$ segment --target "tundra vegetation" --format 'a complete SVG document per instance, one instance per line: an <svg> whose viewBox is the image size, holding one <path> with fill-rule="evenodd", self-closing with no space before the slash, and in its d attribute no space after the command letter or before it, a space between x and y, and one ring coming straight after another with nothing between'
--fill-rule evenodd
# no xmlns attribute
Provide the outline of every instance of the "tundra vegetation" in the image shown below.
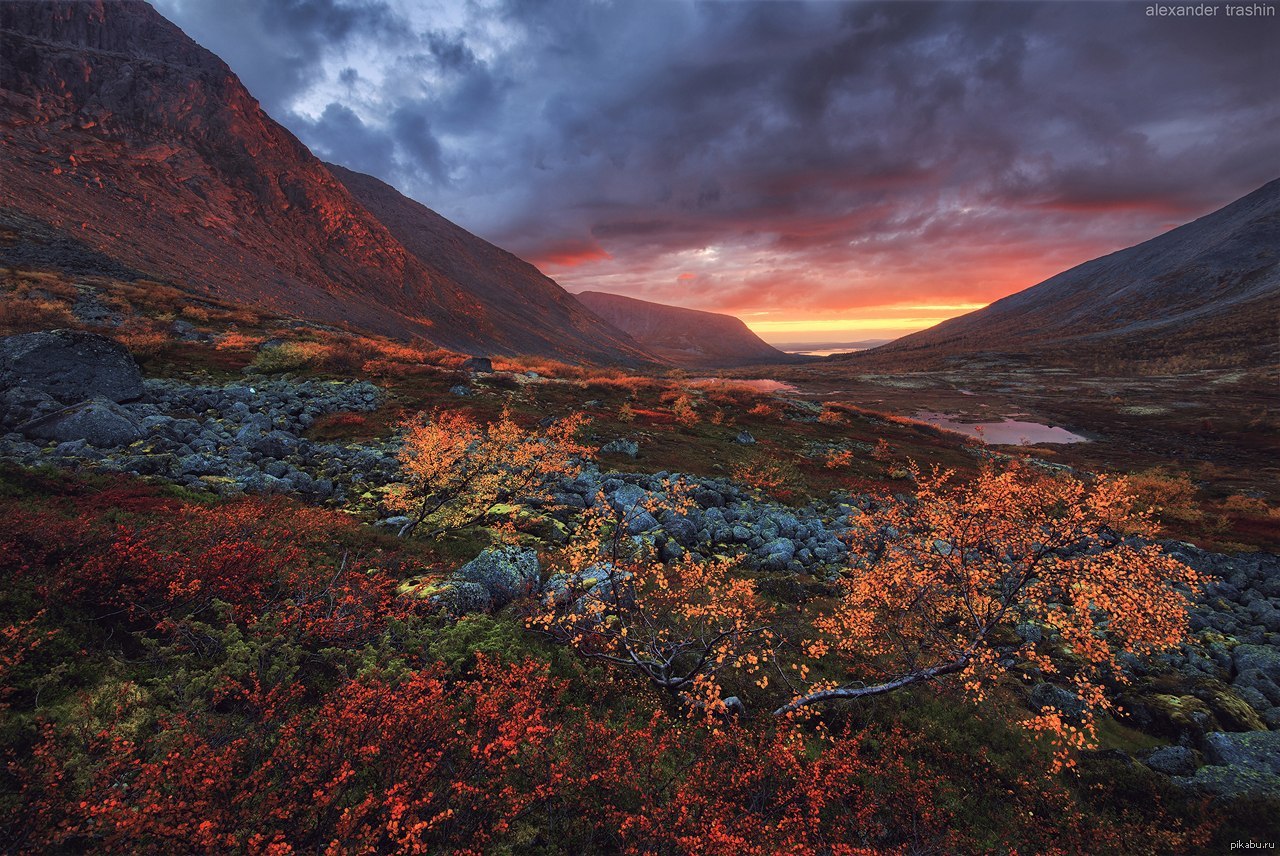
<svg viewBox="0 0 1280 856"><path fill-rule="evenodd" d="M1192 638L1187 609L1212 582L1155 540L1220 518L1234 539L1275 524L1270 504L1254 496L1205 497L1182 473L1145 469L1131 478L1046 467L1037 449L995 455L929 427L832 400L815 405L733 384L498 358L491 373L467 374L463 356L181 300L162 289L109 290L124 326L102 330L143 351L145 374L187 384L295 383L364 378L386 392L363 412L325 412L309 422L300 440L320 449L388 448L379 479L342 457L327 494L243 489L215 472L176 479L121 471L113 464L136 447L88 458L0 464L0 836L22 852L1053 853L1213 852L1246 830L1269 835L1276 816L1265 793L1217 801L1133 761L1209 721L1267 735L1256 713L1227 695L1192 696L1158 663ZM764 522L718 518L745 540L707 537L706 515L735 502L840 530L846 549L819 562L757 535ZM26 273L16 280L4 333L73 321L85 288ZM521 560L502 597L468 602L456 594L510 557Z"/></svg>

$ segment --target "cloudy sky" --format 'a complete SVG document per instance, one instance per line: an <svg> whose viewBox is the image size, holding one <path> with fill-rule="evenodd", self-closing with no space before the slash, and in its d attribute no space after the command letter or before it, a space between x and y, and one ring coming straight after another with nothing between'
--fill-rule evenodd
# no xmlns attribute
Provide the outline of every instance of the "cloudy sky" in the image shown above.
<svg viewBox="0 0 1280 856"><path fill-rule="evenodd" d="M531 260L572 291L594 289L739 315L771 342L847 340L902 334L985 304L1082 261L1136 243L1227 203L1280 175L1280 19L1151 18L1145 2L685 2L645 0L156 0L157 8L230 64L268 111L322 157L377 176L465 227Z"/></svg>

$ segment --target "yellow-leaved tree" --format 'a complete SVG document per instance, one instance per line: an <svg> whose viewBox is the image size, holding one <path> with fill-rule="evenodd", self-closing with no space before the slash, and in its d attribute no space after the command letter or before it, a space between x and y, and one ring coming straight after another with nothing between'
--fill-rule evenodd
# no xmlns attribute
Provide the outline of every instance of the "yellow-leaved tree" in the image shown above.
<svg viewBox="0 0 1280 856"><path fill-rule="evenodd" d="M581 472L579 461L591 452L574 438L586 418L580 414L571 415L538 429L522 429L505 409L497 420L484 425L461 411L440 411L428 416L421 414L407 422L401 455L402 481L390 487L385 505L411 518L399 531L403 537L425 522L430 524L432 536L482 523L494 516L495 508L520 497L548 501L557 483L574 478Z"/></svg>
<svg viewBox="0 0 1280 856"><path fill-rule="evenodd" d="M1060 749L1057 764L1070 764L1068 749L1089 746L1096 738L1094 713L1111 707L1101 687L1104 679L1124 680L1117 658L1122 652L1143 654L1175 645L1187 637L1187 601L1203 582L1196 572L1139 537L1152 531L1148 515L1139 511L1123 478L1098 477L1091 485L1068 475L1049 476L1017 464L1001 469L987 467L970 483L957 485L952 472L915 473L919 489L914 499L894 501L861 521L860 565L846 575L838 608L816 622L818 636L807 644L813 658L834 658L851 680L813 684L776 712L783 714L826 702L870 697L955 674L969 694L980 700L1000 673L1016 662L1033 665L1046 675L1059 674L1059 661L1070 663L1067 680L1083 704L1083 719L1071 720L1066 711L1047 705L1026 725L1050 735Z"/></svg>

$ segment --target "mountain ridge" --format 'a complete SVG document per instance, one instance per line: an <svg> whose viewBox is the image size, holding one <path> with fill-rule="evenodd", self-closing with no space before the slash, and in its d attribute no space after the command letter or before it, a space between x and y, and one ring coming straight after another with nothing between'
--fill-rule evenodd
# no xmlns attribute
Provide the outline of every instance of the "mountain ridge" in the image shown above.
<svg viewBox="0 0 1280 856"><path fill-rule="evenodd" d="M1206 359L1238 359L1251 366L1274 359L1275 343L1257 335L1258 322L1269 320L1274 328L1280 315L1280 178L1225 206L1141 243L1086 262L980 309L847 359L939 359L998 352L1096 351L1100 356L1112 351L1149 351L1153 358L1201 355Z"/></svg>
<svg viewBox="0 0 1280 856"><path fill-rule="evenodd" d="M777 349L762 340L739 319L731 315L684 308L604 292L582 291L575 296L589 309L629 335L650 351L674 363L691 367L712 367L772 363L797 362L803 359Z"/></svg>
<svg viewBox="0 0 1280 856"><path fill-rule="evenodd" d="M409 250L324 163L266 113L225 64L144 2L37 2L0 5L0 207L64 231L128 267L203 295L401 338L420 337L453 350L499 354L529 353L576 361L636 364L652 360L630 337L598 321L532 266L511 283L504 301L482 296L444 272L440 261ZM511 310L526 290L541 298L524 300L520 326L510 325ZM492 245L472 235L468 248L489 255Z"/></svg>

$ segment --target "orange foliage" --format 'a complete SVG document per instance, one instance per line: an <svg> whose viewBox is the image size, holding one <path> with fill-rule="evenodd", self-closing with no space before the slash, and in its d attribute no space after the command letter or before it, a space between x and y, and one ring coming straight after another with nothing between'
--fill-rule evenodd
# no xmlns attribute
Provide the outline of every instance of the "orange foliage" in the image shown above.
<svg viewBox="0 0 1280 856"><path fill-rule="evenodd" d="M571 547L564 556L562 588L552 588L539 612L529 618L530 626L544 630L584 655L635 672L701 714L724 714L725 708L717 673L735 668L757 676L762 687L768 682L761 669L772 659L773 634L753 582L734 573L737 564L729 561L707 561L688 556L668 565L656 560L651 549L634 544L626 535L642 514L683 514L690 506L681 486L673 486L663 510L653 502L614 509L602 498L587 512Z"/></svg>
<svg viewBox="0 0 1280 856"><path fill-rule="evenodd" d="M920 486L914 502L894 502L872 516L867 545L873 551L865 566L846 578L840 608L815 622L822 635L808 644L812 656L836 655L855 668L862 681L859 686L821 686L795 700L783 710L835 699L870 696L955 673L971 697L982 699L1010 656L1031 662L1046 675L1059 671L1045 648L1027 642L1014 654L998 649L996 636L1013 623L1029 623L1045 628L1044 636L1069 651L1077 667L1068 680L1090 711L1109 708L1100 683L1104 677L1123 679L1116 657L1121 652L1145 653L1177 645L1187 634L1186 600L1203 581L1195 571L1164 554L1158 546L1119 537L1118 532L1149 532L1149 516L1135 510L1132 495L1123 479L1100 478L1091 486L1069 477L1049 478L1017 464L1002 471L986 468L971 484L955 486L952 473L915 474ZM1095 737L1092 717L1079 728L1067 723L1062 711L1046 709L1026 726L1049 734L1062 749L1089 746ZM1067 752L1059 752L1059 763L1070 763Z"/></svg>
<svg viewBox="0 0 1280 856"><path fill-rule="evenodd" d="M734 463L730 469L730 474L733 479L749 486L783 502L789 501L797 495L798 472L790 462L771 456L764 456L752 460Z"/></svg>
<svg viewBox="0 0 1280 856"><path fill-rule="evenodd" d="M818 417L818 421L823 424L832 425L842 424L845 420L844 414L838 410L830 406L825 406Z"/></svg>
<svg viewBox="0 0 1280 856"><path fill-rule="evenodd" d="M697 424L701 421L691 397L686 394L681 394L676 398L672 404L672 412L677 421L681 424L687 426L692 426Z"/></svg>
<svg viewBox="0 0 1280 856"><path fill-rule="evenodd" d="M826 468L833 469L841 468L849 466L853 461L854 455L852 450L837 450L833 449L826 452L824 464Z"/></svg>
<svg viewBox="0 0 1280 856"><path fill-rule="evenodd" d="M263 336L258 335L246 334L236 330L232 329L219 336L215 344L216 350L235 350L239 351L255 349L263 340Z"/></svg>
<svg viewBox="0 0 1280 856"><path fill-rule="evenodd" d="M575 478L580 471L579 459L589 457L592 451L574 439L586 418L579 413L557 421L544 430L526 430L517 425L506 410L496 422L482 425L461 411L441 411L424 420L422 413L405 424L406 433L400 457L404 480L388 491L387 506L413 517L400 534L407 534L430 518L434 534L457 530L482 522L491 516L491 508L522 495L551 501L551 489L559 480Z"/></svg>

